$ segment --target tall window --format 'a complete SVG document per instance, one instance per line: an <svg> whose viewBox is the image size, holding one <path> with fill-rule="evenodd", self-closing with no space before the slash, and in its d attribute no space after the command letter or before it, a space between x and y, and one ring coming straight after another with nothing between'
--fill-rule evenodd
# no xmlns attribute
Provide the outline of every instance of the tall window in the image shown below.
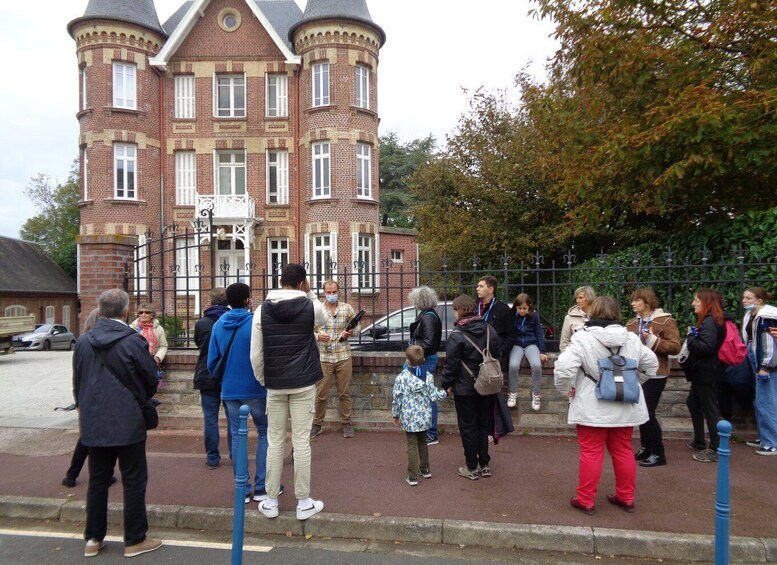
<svg viewBox="0 0 777 565"><path fill-rule="evenodd" d="M121 62L113 62L113 106L119 108L136 109L136 67L134 64Z"/></svg>
<svg viewBox="0 0 777 565"><path fill-rule="evenodd" d="M371 146L363 143L357 143L356 149L357 167L357 197L372 198L371 183Z"/></svg>
<svg viewBox="0 0 777 565"><path fill-rule="evenodd" d="M4 313L5 316L8 317L27 316L27 311L25 306L19 305L10 305L5 308Z"/></svg>
<svg viewBox="0 0 777 565"><path fill-rule="evenodd" d="M53 324L56 322L55 317L55 307L52 305L48 305L45 309L45 315L46 323L49 324Z"/></svg>
<svg viewBox="0 0 777 565"><path fill-rule="evenodd" d="M62 310L62 324L66 325L70 329L72 329L71 324L72 320L71 319L71 307L68 305L63 305Z"/></svg>
<svg viewBox="0 0 777 565"><path fill-rule="evenodd" d="M145 292L147 285L147 280L148 272L147 268L148 262L148 257L150 253L150 245L147 245L146 236L142 234L138 236L138 244L135 250L134 265L134 287L136 291Z"/></svg>
<svg viewBox="0 0 777 565"><path fill-rule="evenodd" d="M280 288L280 275L283 267L289 263L289 242L287 238L268 238L268 273L270 273L270 288Z"/></svg>
<svg viewBox="0 0 777 565"><path fill-rule="evenodd" d="M216 117L245 117L246 113L246 100L245 75L217 75L216 80L215 95Z"/></svg>
<svg viewBox="0 0 777 565"><path fill-rule="evenodd" d="M85 64L80 70L81 93L80 102L80 109L83 110L87 108L87 68Z"/></svg>
<svg viewBox="0 0 777 565"><path fill-rule="evenodd" d="M136 145L118 143L114 145L114 194L116 199L136 199Z"/></svg>
<svg viewBox="0 0 777 565"><path fill-rule="evenodd" d="M330 101L329 65L330 63L321 63L313 65L312 70L313 87L312 88L312 105L315 107L329 105Z"/></svg>
<svg viewBox="0 0 777 565"><path fill-rule="evenodd" d="M196 153L192 151L176 152L175 157L175 168L176 202L177 205L194 205L195 201L196 187Z"/></svg>
<svg viewBox="0 0 777 565"><path fill-rule="evenodd" d="M195 118L195 77L192 75L177 75L174 80L175 108L174 112L175 118Z"/></svg>
<svg viewBox="0 0 777 565"><path fill-rule="evenodd" d="M198 267L199 259L199 248L193 239L186 239L182 238L176 240L176 263L175 267L176 279L176 289L179 294L199 290L199 271Z"/></svg>
<svg viewBox="0 0 777 565"><path fill-rule="evenodd" d="M288 76L279 74L267 74L266 113L267 117L288 117Z"/></svg>
<svg viewBox="0 0 777 565"><path fill-rule="evenodd" d="M267 204L288 204L288 198L289 173L288 162L288 152L284 151L267 151L267 177L266 181L267 191Z"/></svg>
<svg viewBox="0 0 777 565"><path fill-rule="evenodd" d="M216 181L218 195L244 195L246 192L246 169L245 152L241 151L220 151L216 153L217 167L217 174Z"/></svg>
<svg viewBox="0 0 777 565"><path fill-rule="evenodd" d="M354 287L361 289L373 288L371 277L374 265L374 244L375 238L369 234L354 233L353 249L354 271Z"/></svg>
<svg viewBox="0 0 777 565"><path fill-rule="evenodd" d="M327 198L331 196L330 183L330 145L327 141L322 143L314 143L312 146L313 184L313 198Z"/></svg>
<svg viewBox="0 0 777 565"><path fill-rule="evenodd" d="M369 67L362 65L357 65L355 69L355 105L360 108L369 109Z"/></svg>
<svg viewBox="0 0 777 565"><path fill-rule="evenodd" d="M328 233L312 234L310 242L311 246L310 263L312 278L312 285L316 288L320 288L325 280L332 278L333 274L332 262L334 257L336 257L336 241L337 233Z"/></svg>
<svg viewBox="0 0 777 565"><path fill-rule="evenodd" d="M85 201L89 199L89 195L88 190L89 186L88 179L88 166L89 162L88 157L88 149L84 147L83 154L83 176L82 174L83 182L83 200Z"/></svg>

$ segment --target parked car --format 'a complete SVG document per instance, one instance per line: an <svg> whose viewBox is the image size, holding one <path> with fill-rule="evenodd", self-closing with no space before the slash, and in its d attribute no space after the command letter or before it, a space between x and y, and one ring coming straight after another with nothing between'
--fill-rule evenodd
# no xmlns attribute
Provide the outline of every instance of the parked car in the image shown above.
<svg viewBox="0 0 777 565"><path fill-rule="evenodd" d="M352 350L361 351L401 351L407 346L410 339L410 324L416 320L418 312L416 308L409 306L393 312L361 330L359 334L348 339ZM444 351L448 334L452 331L455 320L451 301L441 302L436 306L436 311L442 322L443 328L439 350ZM555 329L548 321L541 317L541 322L545 331L546 350L558 351L558 342Z"/></svg>
<svg viewBox="0 0 777 565"><path fill-rule="evenodd" d="M57 324L41 324L34 331L26 334L15 336L13 340L13 347L17 350L43 350L58 349L71 350L75 347L76 338L65 326Z"/></svg>

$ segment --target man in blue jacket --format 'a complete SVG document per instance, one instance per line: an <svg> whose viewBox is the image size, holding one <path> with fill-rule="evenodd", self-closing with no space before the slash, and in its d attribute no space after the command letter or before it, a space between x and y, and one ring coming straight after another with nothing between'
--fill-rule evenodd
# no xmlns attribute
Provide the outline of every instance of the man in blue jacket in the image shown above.
<svg viewBox="0 0 777 565"><path fill-rule="evenodd" d="M202 318L195 323L194 330L194 340L199 350L199 354L195 369L193 384L195 389L199 390L204 423L204 441L206 453L206 464L209 469L216 469L220 463L221 457L219 449L219 424L218 419L221 402L221 382L208 371L207 364L211 331L216 322L228 309L225 288L220 287L210 290L211 306L206 309ZM228 447L231 459L232 455L231 446L231 434L228 434Z"/></svg>
<svg viewBox="0 0 777 565"><path fill-rule="evenodd" d="M245 283L234 283L226 288L226 298L231 310L223 314L213 326L209 346L207 367L211 375L222 374L221 397L226 406L232 440L232 452L236 454L238 433L240 423L239 410L242 404L248 405L258 436L255 461L256 466L253 494L254 501L263 501L266 497L265 485L267 442L266 389L254 377L249 355L250 351L252 315L250 311L250 288ZM245 503L250 502L252 494L250 483L246 488ZM237 469L233 464L233 475Z"/></svg>
<svg viewBox="0 0 777 565"><path fill-rule="evenodd" d="M123 488L124 557L132 557L158 549L163 541L147 537L148 524L145 497L148 475L146 456L146 428L142 407L157 391L157 365L149 351L146 339L126 324L129 302L128 294L119 288L102 292L98 300L100 315L93 328L77 339L73 360L73 389L75 402L79 410L80 443L88 447L89 479L86 504L85 557L95 557L103 548L107 530L108 492L117 459L120 468Z"/></svg>

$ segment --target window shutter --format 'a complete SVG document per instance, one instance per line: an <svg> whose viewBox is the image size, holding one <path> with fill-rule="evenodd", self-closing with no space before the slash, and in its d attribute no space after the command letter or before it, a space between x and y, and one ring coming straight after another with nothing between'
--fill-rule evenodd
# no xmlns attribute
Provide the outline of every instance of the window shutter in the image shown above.
<svg viewBox="0 0 777 565"><path fill-rule="evenodd" d="M306 232L304 235L304 262L307 266L308 274L310 275L311 266L310 257L310 234Z"/></svg>
<svg viewBox="0 0 777 565"><path fill-rule="evenodd" d="M330 232L330 261L335 263L339 263L338 259L337 248L337 240L338 232ZM332 278L336 280L337 266L333 267L331 272Z"/></svg>
<svg viewBox="0 0 777 565"><path fill-rule="evenodd" d="M351 259L352 276L352 280L351 285L355 290L359 288L358 265L358 232L352 232Z"/></svg>
<svg viewBox="0 0 777 565"><path fill-rule="evenodd" d="M376 233L373 240L374 244L374 252L373 256L374 260L374 264L373 269L375 273L374 282L374 290L375 292L379 291L380 287L380 264L381 266L380 257L380 239L379 233Z"/></svg>

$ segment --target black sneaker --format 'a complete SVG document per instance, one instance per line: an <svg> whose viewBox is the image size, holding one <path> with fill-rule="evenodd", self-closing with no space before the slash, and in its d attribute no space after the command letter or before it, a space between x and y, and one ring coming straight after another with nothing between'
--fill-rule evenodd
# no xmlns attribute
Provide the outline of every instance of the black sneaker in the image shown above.
<svg viewBox="0 0 777 565"><path fill-rule="evenodd" d="M702 443L691 442L687 444L687 446L690 450L697 451L705 451L707 448L706 444Z"/></svg>
<svg viewBox="0 0 777 565"><path fill-rule="evenodd" d="M417 476L407 476L405 480L406 483L411 486L416 486L418 485L418 481L416 477Z"/></svg>
<svg viewBox="0 0 777 565"><path fill-rule="evenodd" d="M716 463L718 460L718 456L717 451L710 449L706 449L693 455L693 459L696 461L706 463Z"/></svg>
<svg viewBox="0 0 777 565"><path fill-rule="evenodd" d="M437 437L433 437L427 436L426 438L426 442L427 446L434 445L438 445L439 441Z"/></svg>
<svg viewBox="0 0 777 565"><path fill-rule="evenodd" d="M74 488L76 485L76 479L67 476L62 480L61 484L69 488Z"/></svg>

